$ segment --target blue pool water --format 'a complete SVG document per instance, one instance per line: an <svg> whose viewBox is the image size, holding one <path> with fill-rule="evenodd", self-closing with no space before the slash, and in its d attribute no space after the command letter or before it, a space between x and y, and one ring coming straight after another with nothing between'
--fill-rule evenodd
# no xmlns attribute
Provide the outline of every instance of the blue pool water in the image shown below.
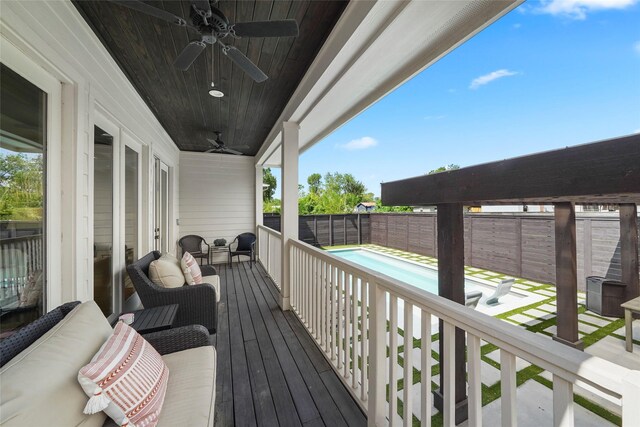
<svg viewBox="0 0 640 427"><path fill-rule="evenodd" d="M434 294L438 294L438 274L437 270L421 266L408 262L372 252L358 249L351 249L347 250L341 250L331 251L331 254L384 274L422 289ZM479 288L472 282L466 279L464 288L468 291Z"/></svg>

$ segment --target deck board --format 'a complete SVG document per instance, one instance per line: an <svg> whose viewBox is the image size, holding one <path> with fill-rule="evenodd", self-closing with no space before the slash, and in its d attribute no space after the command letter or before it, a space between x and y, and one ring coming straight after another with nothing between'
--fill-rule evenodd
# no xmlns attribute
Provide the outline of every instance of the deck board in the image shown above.
<svg viewBox="0 0 640 427"><path fill-rule="evenodd" d="M241 425L332 426L364 426L367 422L365 416L293 313L282 313L277 304L277 291L261 266L257 265L252 268L248 262L234 264L232 268L225 265L216 265L221 281L221 300L219 304L218 331L214 340L218 353L217 392L215 426Z"/></svg>

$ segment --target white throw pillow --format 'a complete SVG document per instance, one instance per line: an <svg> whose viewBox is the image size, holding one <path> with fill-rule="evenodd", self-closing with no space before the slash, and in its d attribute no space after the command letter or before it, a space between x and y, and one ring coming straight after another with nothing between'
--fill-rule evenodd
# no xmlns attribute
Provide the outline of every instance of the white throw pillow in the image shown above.
<svg viewBox="0 0 640 427"><path fill-rule="evenodd" d="M166 394L169 372L160 354L139 334L123 322L118 322L113 333L88 364L81 368L78 374L78 380L84 391L90 398L84 410L84 414L92 414L103 411L120 426L152 427L156 425Z"/></svg>
<svg viewBox="0 0 640 427"><path fill-rule="evenodd" d="M149 279L157 285L166 288L172 288L184 286L185 279L180 262L172 254L163 254L159 259L152 262L149 267Z"/></svg>
<svg viewBox="0 0 640 427"><path fill-rule="evenodd" d="M186 283L190 285L203 283L202 277L202 273L197 261L189 252L185 252L181 260L181 265Z"/></svg>

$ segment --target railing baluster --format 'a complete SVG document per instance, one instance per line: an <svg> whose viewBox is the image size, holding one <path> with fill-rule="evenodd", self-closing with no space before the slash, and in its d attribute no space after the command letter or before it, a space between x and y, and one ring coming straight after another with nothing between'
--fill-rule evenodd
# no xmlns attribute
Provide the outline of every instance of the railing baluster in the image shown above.
<svg viewBox="0 0 640 427"><path fill-rule="evenodd" d="M574 427L573 388L573 384L557 375L553 375L553 419L555 427Z"/></svg>
<svg viewBox="0 0 640 427"><path fill-rule="evenodd" d="M443 393L443 410L444 426L451 426L455 424L455 327L451 324L445 321L443 330L444 336L439 339L444 339L443 344L443 354L440 355L441 376L441 389Z"/></svg>
<svg viewBox="0 0 640 427"><path fill-rule="evenodd" d="M422 309L421 316L421 426L426 427L431 427L431 408L432 404L431 387L431 367L432 363L431 350L431 314Z"/></svg>
<svg viewBox="0 0 640 427"><path fill-rule="evenodd" d="M344 357L343 350L344 346L343 337L343 313L344 306L343 301L344 296L343 293L344 275L342 270L338 268L337 272L338 278L337 303L337 319L338 341L338 360L337 366L338 370L342 369Z"/></svg>
<svg viewBox="0 0 640 427"><path fill-rule="evenodd" d="M386 423L385 410L384 412L386 397L386 385L383 370L386 362L387 334L387 314L386 293L382 287L373 280L369 284L370 318L369 354L370 356L369 385L368 420L368 426L381 426Z"/></svg>
<svg viewBox="0 0 640 427"><path fill-rule="evenodd" d="M352 351L351 350L352 345L351 342L351 315L350 317L351 309L351 288L353 280L353 276L349 273L345 272L345 300L344 311L345 321L344 325L345 347L344 376L347 380L350 376L351 363L350 363Z"/></svg>
<svg viewBox="0 0 640 427"><path fill-rule="evenodd" d="M318 303L319 303L317 295L318 293L318 259L312 256L312 270L311 293L311 301L312 313L311 318L313 335L317 341L319 337L318 330Z"/></svg>
<svg viewBox="0 0 640 427"><path fill-rule="evenodd" d="M517 423L516 398L516 373L515 356L503 349L500 350L501 380L501 403L502 425L504 427L516 427Z"/></svg>
<svg viewBox="0 0 640 427"><path fill-rule="evenodd" d="M359 356L358 327L359 323L358 314L359 292L358 291L360 279L356 276L352 276L352 303L351 307L352 313L352 333L351 331L352 339L352 386L354 390L358 387L358 374L357 374L359 367Z"/></svg>
<svg viewBox="0 0 640 427"><path fill-rule="evenodd" d="M481 378L481 342L480 338L467 332L467 350L469 391L468 402L469 427L482 427L482 409Z"/></svg>
<svg viewBox="0 0 640 427"><path fill-rule="evenodd" d="M336 350L337 342L336 344L337 324L337 286L338 288L337 279L337 267L330 265L330 280L331 302L330 338L331 350L331 360L335 362L336 356Z"/></svg>
<svg viewBox="0 0 640 427"><path fill-rule="evenodd" d="M412 401L413 395L412 391L413 383L413 305L405 301L404 306L404 366L403 381L404 385L403 394L403 425L406 427L412 426L413 417L412 416Z"/></svg>
<svg viewBox="0 0 640 427"><path fill-rule="evenodd" d="M361 319L360 328L361 356L361 397L362 401L366 401L368 396L368 337L369 329L368 318L369 314L368 307L368 297L369 293L368 288L370 286L369 281L362 279L360 314Z"/></svg>
<svg viewBox="0 0 640 427"><path fill-rule="evenodd" d="M397 321L398 313L398 301L396 296L392 294L390 296L390 313L389 336L389 417L389 421L391 426L395 425L395 421L397 417L397 390L398 374L397 376L398 359L397 355L398 351L397 339L398 335Z"/></svg>

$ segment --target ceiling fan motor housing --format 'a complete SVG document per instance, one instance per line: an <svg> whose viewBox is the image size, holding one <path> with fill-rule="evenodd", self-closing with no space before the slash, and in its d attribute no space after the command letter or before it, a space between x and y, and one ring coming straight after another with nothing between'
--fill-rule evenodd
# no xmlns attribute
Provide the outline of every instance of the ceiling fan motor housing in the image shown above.
<svg viewBox="0 0 640 427"><path fill-rule="evenodd" d="M190 12L190 17L194 26L198 28L203 34L214 33L219 38L226 36L229 31L229 22L225 15L217 8L212 6L211 9L212 15L208 18L206 24L204 19L193 6Z"/></svg>

